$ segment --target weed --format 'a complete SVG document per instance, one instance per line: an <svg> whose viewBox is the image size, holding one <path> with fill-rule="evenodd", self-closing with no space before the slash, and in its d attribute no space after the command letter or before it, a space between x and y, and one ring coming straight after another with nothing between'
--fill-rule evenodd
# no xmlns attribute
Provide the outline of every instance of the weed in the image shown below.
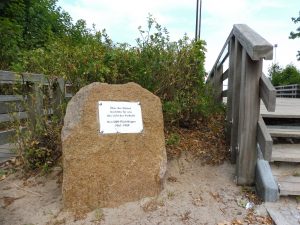
<svg viewBox="0 0 300 225"><path fill-rule="evenodd" d="M298 177L300 176L300 173L298 171L294 171L293 176Z"/></svg>
<svg viewBox="0 0 300 225"><path fill-rule="evenodd" d="M175 197L175 193L171 191L169 191L167 195L168 199L173 200Z"/></svg>
<svg viewBox="0 0 300 225"><path fill-rule="evenodd" d="M99 221L98 222L102 220L104 220L104 216L103 209L101 208L99 208L95 210L95 215L94 213L95 219L95 221Z"/></svg>
<svg viewBox="0 0 300 225"><path fill-rule="evenodd" d="M183 221L187 221L191 219L191 215L190 217L191 211L189 210L185 212L181 215L181 220Z"/></svg>
<svg viewBox="0 0 300 225"><path fill-rule="evenodd" d="M166 141L166 144L169 145L178 145L180 141L180 136L176 133L172 133L172 135L171 133Z"/></svg>

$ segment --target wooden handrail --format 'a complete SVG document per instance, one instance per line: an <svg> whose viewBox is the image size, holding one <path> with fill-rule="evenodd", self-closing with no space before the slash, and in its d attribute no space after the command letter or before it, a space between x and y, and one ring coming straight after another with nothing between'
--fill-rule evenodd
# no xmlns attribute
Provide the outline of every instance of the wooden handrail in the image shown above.
<svg viewBox="0 0 300 225"><path fill-rule="evenodd" d="M271 60L273 59L273 45L272 45L252 29L248 26L245 24L235 24L233 28L233 34L235 37L241 44L253 61L254 60L258 60L262 59Z"/></svg>
<svg viewBox="0 0 300 225"><path fill-rule="evenodd" d="M271 60L273 57L273 46L267 41L252 29L248 26L245 24L235 24L220 52L218 57L210 73L209 72L208 80L210 80L213 75L214 70L218 68L221 64L223 64L226 59L229 55L229 51L228 51L220 62L225 50L228 49L228 45L232 37L236 38L246 51L249 56L250 56L252 60L257 60L262 59Z"/></svg>

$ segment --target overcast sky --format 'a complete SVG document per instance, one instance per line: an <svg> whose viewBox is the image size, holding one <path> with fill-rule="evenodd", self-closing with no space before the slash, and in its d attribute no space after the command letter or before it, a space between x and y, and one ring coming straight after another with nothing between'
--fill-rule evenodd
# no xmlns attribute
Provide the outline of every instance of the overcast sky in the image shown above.
<svg viewBox="0 0 300 225"><path fill-rule="evenodd" d="M292 63L300 69L300 62L296 60L297 50L300 50L300 38L293 40L288 39L290 31L295 31L300 25L292 22L291 17L298 17L300 9L300 0L202 0L202 20L201 39L204 39L207 43L206 61L205 65L207 72L209 72L226 40L232 28L233 24L241 23L245 23L257 32L273 45L277 43L276 56L276 61L282 66ZM70 14L74 20L85 19L90 28L94 23L97 29L102 30L104 27L111 39L115 42L126 42L135 46L135 39L139 37L138 26L145 26L149 12L163 27L169 29L171 40L178 40L186 33L190 38L194 38L195 34L195 20L196 0L115 0L59 0L58 4ZM264 71L267 72L268 67L272 61L265 61Z"/></svg>

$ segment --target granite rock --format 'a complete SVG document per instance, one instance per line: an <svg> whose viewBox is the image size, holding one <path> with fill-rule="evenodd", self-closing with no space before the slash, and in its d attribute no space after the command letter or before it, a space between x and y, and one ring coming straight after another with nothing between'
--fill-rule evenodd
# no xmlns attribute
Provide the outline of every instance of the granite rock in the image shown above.
<svg viewBox="0 0 300 225"><path fill-rule="evenodd" d="M63 164L63 183L62 188L64 209L84 213L102 207L115 207L127 202L139 200L143 198L156 196L161 191L167 162L165 146L163 116L161 103L159 98L140 86L134 83L130 83L119 85L111 85L103 83L93 83L84 87L72 98L68 104L61 136L62 136ZM142 133L124 134L100 134L99 130L98 109L98 101L119 101L140 102L144 129Z"/></svg>

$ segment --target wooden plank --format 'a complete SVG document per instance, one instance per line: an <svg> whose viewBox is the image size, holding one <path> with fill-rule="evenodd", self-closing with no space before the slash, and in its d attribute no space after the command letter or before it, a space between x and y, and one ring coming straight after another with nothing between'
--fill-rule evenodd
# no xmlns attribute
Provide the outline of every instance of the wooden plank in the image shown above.
<svg viewBox="0 0 300 225"><path fill-rule="evenodd" d="M238 128L238 140L239 148L237 158L236 170L237 178L237 185L252 185L255 181L255 171L257 156L257 125L259 118L260 107L259 88L259 84L260 78L262 74L262 59L257 61L253 61L247 53L245 48L243 48L242 57L242 65L240 95L239 125Z"/></svg>
<svg viewBox="0 0 300 225"><path fill-rule="evenodd" d="M227 96L226 101L227 99L227 105L226 110L227 108L226 123L226 141L229 146L230 146L231 137L232 121L232 95L233 89L232 91L233 84L234 64L235 41L234 37L232 37L228 45L229 59L228 78L228 83ZM224 102L224 97L223 100Z"/></svg>
<svg viewBox="0 0 300 225"><path fill-rule="evenodd" d="M290 85L285 85L275 86L276 89L283 89L287 87L299 87L300 89L300 84L292 84Z"/></svg>
<svg viewBox="0 0 300 225"><path fill-rule="evenodd" d="M66 93L65 96L65 98L72 98L73 96L74 95L70 93Z"/></svg>
<svg viewBox="0 0 300 225"><path fill-rule="evenodd" d="M10 71L4 71L0 70L0 81L11 81L15 82L19 81L24 82L28 81L29 82L41 82L46 83L46 79L44 75L41 74L25 73L18 74Z"/></svg>
<svg viewBox="0 0 300 225"><path fill-rule="evenodd" d="M218 62L217 67L218 70L220 66L222 66L227 59L229 55L229 51L228 50L220 62Z"/></svg>
<svg viewBox="0 0 300 225"><path fill-rule="evenodd" d="M230 145L231 159L231 163L235 163L236 161L237 150L238 144L238 133L239 121L240 99L240 94L241 76L240 76L242 68L242 64L241 60L234 60L232 82L232 120L230 121L232 125L231 126L231 138ZM234 59L241 59L242 57L242 47L236 38L234 44Z"/></svg>
<svg viewBox="0 0 300 225"><path fill-rule="evenodd" d="M222 98L225 97L227 97L228 90L224 90L223 92L222 90Z"/></svg>
<svg viewBox="0 0 300 225"><path fill-rule="evenodd" d="M28 115L29 119L31 128L34 132L35 131L38 120L43 114L43 97L42 88L43 84L41 83L34 83L33 85L29 86L29 91L30 93L28 95L28 108L29 106Z"/></svg>
<svg viewBox="0 0 300 225"><path fill-rule="evenodd" d="M268 112L268 111L264 105L265 104L261 103L261 114L263 118L300 118L300 99L294 98L276 98L276 108L274 112Z"/></svg>
<svg viewBox="0 0 300 225"><path fill-rule="evenodd" d="M275 144L277 145L273 145L272 154L272 161L291 162L300 162L300 144Z"/></svg>
<svg viewBox="0 0 300 225"><path fill-rule="evenodd" d="M23 96L21 95L0 95L0 102L10 102L21 101L23 100Z"/></svg>
<svg viewBox="0 0 300 225"><path fill-rule="evenodd" d="M22 104L23 97L20 95L0 95L0 114L5 114L16 111L24 111L24 108Z"/></svg>
<svg viewBox="0 0 300 225"><path fill-rule="evenodd" d="M11 129L10 130L0 131L0 145L2 145L10 142L11 137L15 134L15 130Z"/></svg>
<svg viewBox="0 0 300 225"><path fill-rule="evenodd" d="M65 97L65 84L63 79L58 79L56 83L53 86L53 101L54 99L53 106L53 114L57 116L57 118L62 118L62 107L61 107Z"/></svg>
<svg viewBox="0 0 300 225"><path fill-rule="evenodd" d="M0 123L2 122L6 122L13 121L15 116L16 118L20 119L24 119L27 118L27 113L25 112L16 112L12 114L14 115L13 116L10 114L0 114Z"/></svg>
<svg viewBox="0 0 300 225"><path fill-rule="evenodd" d="M13 73L9 71L4 71L0 70L0 81L22 81L22 76L19 74Z"/></svg>
<svg viewBox="0 0 300 225"><path fill-rule="evenodd" d="M223 81L227 79L228 77L229 69L228 69L223 73L222 78Z"/></svg>
<svg viewBox="0 0 300 225"><path fill-rule="evenodd" d="M22 103L20 102L15 102L7 103L9 102L3 103L0 102L0 114L10 114L8 113L15 112L24 111L24 108Z"/></svg>
<svg viewBox="0 0 300 225"><path fill-rule="evenodd" d="M285 137L300 138L300 127L298 126L269 126L267 127L269 132L272 137Z"/></svg>
<svg viewBox="0 0 300 225"><path fill-rule="evenodd" d="M207 82L211 82L210 81L214 75L215 68L216 68L225 50L228 46L228 44L232 37L233 33L232 31L231 31L221 50L218 57L217 58L216 62L215 62L213 67L209 74L208 79L207 77Z"/></svg>
<svg viewBox="0 0 300 225"><path fill-rule="evenodd" d="M15 145L8 143L7 144L1 145L0 146L0 162L4 162L16 156L16 154L11 151L15 149Z"/></svg>
<svg viewBox="0 0 300 225"><path fill-rule="evenodd" d="M275 223L277 225L291 225L293 224L289 223L282 213L281 214L280 210L274 208L268 207L266 207L267 210L270 216Z"/></svg>
<svg viewBox="0 0 300 225"><path fill-rule="evenodd" d="M277 177L281 177L292 176L296 174L300 174L300 163L284 162L278 162L274 163L270 163L270 167L271 165L273 175Z"/></svg>
<svg viewBox="0 0 300 225"><path fill-rule="evenodd" d="M257 140L258 142L264 158L267 161L271 161L272 157L272 149L273 141L271 135L270 135L266 126L261 116L260 117L258 122L257 133Z"/></svg>
<svg viewBox="0 0 300 225"><path fill-rule="evenodd" d="M215 99L216 103L222 103L222 98L223 82L222 78L223 70L223 66L220 66L215 72L213 79L213 87L215 91L214 93L215 95Z"/></svg>
<svg viewBox="0 0 300 225"><path fill-rule="evenodd" d="M273 45L272 45L252 29L248 26L245 24L235 24L233 28L233 35L237 38L248 54L252 60L257 60L264 59L269 60L273 59Z"/></svg>
<svg viewBox="0 0 300 225"><path fill-rule="evenodd" d="M260 96L262 99L268 111L273 112L275 111L276 101L276 90L268 78L263 74L260 80Z"/></svg>
<svg viewBox="0 0 300 225"><path fill-rule="evenodd" d="M295 176L291 176L285 175L287 176L274 176L275 179L279 186L281 196L294 195L300 195L300 177Z"/></svg>

